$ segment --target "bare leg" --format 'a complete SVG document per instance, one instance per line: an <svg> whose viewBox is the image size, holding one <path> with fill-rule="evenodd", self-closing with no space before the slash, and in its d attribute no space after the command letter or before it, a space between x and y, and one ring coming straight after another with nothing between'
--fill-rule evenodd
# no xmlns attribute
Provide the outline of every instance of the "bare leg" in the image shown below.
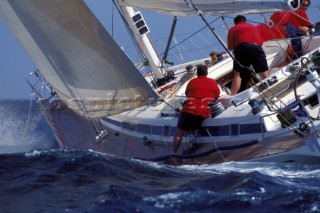
<svg viewBox="0 0 320 213"><path fill-rule="evenodd" d="M183 130L178 128L178 129L175 135L173 143L173 153L177 153L177 151L181 143L183 134L184 132Z"/></svg>
<svg viewBox="0 0 320 213"><path fill-rule="evenodd" d="M239 72L233 71L234 74L231 88L231 95L236 95L238 92L240 88L242 79L241 80L240 74Z"/></svg>

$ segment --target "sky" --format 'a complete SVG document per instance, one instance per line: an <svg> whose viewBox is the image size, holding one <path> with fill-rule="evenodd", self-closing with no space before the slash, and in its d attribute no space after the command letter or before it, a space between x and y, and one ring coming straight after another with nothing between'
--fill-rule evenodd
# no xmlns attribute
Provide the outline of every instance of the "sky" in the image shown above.
<svg viewBox="0 0 320 213"><path fill-rule="evenodd" d="M26 80L27 75L36 69L36 68L15 39L4 23L0 20L0 59L1 67L0 90L0 99L29 99L30 97L31 90ZM129 37L128 37L116 10L113 10L113 5L111 0L84 0L88 5L110 34L114 34L115 41L125 48L132 48ZM150 29L150 37L157 40L168 37L170 30L172 19L172 17L154 14L150 12L144 12L143 15ZM195 26L197 30L204 26L204 24L198 17L189 17L185 18L183 24L178 23L176 32L183 34L184 31L193 32L191 26ZM311 12L310 8L308 14L312 22L319 20L320 16L320 10L315 7ZM116 14L114 17L114 23L118 23L113 25L112 24L112 13ZM209 20L213 19L211 16Z"/></svg>

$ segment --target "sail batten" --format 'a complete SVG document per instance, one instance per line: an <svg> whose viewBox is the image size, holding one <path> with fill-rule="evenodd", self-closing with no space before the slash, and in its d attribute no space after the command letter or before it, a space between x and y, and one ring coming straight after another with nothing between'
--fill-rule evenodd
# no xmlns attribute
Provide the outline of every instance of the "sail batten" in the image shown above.
<svg viewBox="0 0 320 213"><path fill-rule="evenodd" d="M124 4L131 7L136 7L160 13L176 16L194 16L199 14L194 10L191 4L192 2L204 15L213 16L221 16L226 15L245 14L260 13L280 11L287 10L297 10L300 4L298 0L191 0L158 0L154 1L148 0L120 0Z"/></svg>
<svg viewBox="0 0 320 213"><path fill-rule="evenodd" d="M98 118L115 114L152 103L152 100L156 100L157 96L150 86L128 58L103 27L83 1L79 0L0 0L0 16L8 26L38 69L46 78L65 103L79 113L84 113L92 118Z"/></svg>

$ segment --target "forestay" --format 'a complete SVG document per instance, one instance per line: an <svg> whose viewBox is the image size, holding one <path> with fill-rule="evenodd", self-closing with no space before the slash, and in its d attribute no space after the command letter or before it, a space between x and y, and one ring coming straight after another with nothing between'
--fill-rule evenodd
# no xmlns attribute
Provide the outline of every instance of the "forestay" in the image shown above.
<svg viewBox="0 0 320 213"><path fill-rule="evenodd" d="M74 110L93 118L97 118L115 114L148 104L157 97L143 77L136 69L132 63L117 45L82 0L0 0L0 15L40 71L46 78L65 103Z"/></svg>
<svg viewBox="0 0 320 213"><path fill-rule="evenodd" d="M192 1L196 6L204 15L217 16L228 15L270 12L288 10L295 10L299 8L300 2L299 0L191 0L127 0L117 0L123 2L126 6L136 7L161 13L177 16L197 15L197 13L191 5Z"/></svg>

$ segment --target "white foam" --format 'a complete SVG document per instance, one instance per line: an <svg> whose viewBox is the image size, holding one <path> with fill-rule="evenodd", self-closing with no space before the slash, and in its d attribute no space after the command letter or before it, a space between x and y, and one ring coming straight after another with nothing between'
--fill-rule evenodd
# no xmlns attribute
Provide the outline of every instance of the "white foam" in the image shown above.
<svg viewBox="0 0 320 213"><path fill-rule="evenodd" d="M300 168L295 165L282 163L268 163L262 162L264 163L254 162L227 162L227 163L207 165L188 165L177 167L175 168L181 172L197 173L210 174L230 174L230 172L248 173L257 172L273 177L283 177L287 179L290 178L320 178L320 167L315 168L309 165L300 165Z"/></svg>
<svg viewBox="0 0 320 213"><path fill-rule="evenodd" d="M38 122L42 119L41 115L31 115L30 119L26 119L26 114L22 113L23 117L21 117L21 112L16 112L9 108L10 105L0 105L0 154L11 153L16 153L29 151L35 149L49 149L53 147L53 137L44 132L40 132L40 131L36 129ZM28 113L27 111L23 113Z"/></svg>
<svg viewBox="0 0 320 213"><path fill-rule="evenodd" d="M193 192L176 192L174 193L168 193L164 194L154 197L147 197L143 198L144 201L148 202L152 202L156 203L153 205L157 208L174 207L175 204L180 203L180 204L184 202L185 198L183 197L188 197Z"/></svg>

